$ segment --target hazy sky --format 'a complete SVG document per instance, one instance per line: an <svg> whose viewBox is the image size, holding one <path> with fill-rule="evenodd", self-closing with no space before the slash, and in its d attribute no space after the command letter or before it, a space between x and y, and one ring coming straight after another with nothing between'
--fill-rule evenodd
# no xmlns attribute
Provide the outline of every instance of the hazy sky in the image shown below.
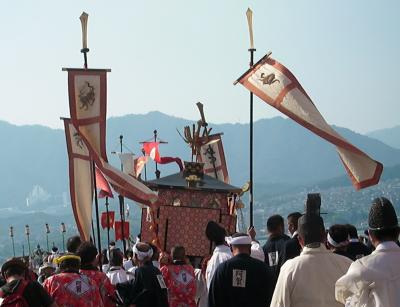
<svg viewBox="0 0 400 307"><path fill-rule="evenodd" d="M254 11L254 29L256 52L256 60L270 50L275 58L285 64L298 78L328 122L363 132L400 124L400 102L398 96L400 64L400 1L368 1L364 0L312 1L270 0L248 1L219 0L183 1L88 1L21 0L0 2L1 36L0 61L0 118L17 124L37 123L54 127L62 127L58 117L68 115L67 76L61 67L82 67L80 22L78 18L83 10L89 13L89 68L112 68L108 83L108 117L132 113L144 113L154 110L191 119L198 117L195 102L204 102L209 122L248 122L248 93L241 85L233 86L232 82L247 69L249 40L245 11L249 5ZM279 114L257 98L255 102L255 119L270 117Z"/></svg>

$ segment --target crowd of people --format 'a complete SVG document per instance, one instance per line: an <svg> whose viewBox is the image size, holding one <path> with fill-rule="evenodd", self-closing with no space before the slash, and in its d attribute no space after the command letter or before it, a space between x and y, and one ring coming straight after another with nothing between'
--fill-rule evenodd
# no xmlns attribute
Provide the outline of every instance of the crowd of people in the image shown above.
<svg viewBox="0 0 400 307"><path fill-rule="evenodd" d="M206 307L227 307L246 306L253 307L366 306L392 307L400 305L400 269L398 265L400 250L398 238L400 230L395 209L388 199L383 197L373 200L368 219L368 242L359 236L355 226L335 224L326 229L321 215L296 212L287 215L287 228L290 236L286 235L284 218L279 215L270 216L267 221L268 240L262 247L257 240L255 230L252 226L247 233L236 233L228 237L224 228L216 222L209 222L205 230L206 237L213 243L214 249L212 255L204 257L197 267L192 265L183 246L174 246L170 252L163 252L150 243L138 242L124 254L113 242L101 253L91 242L81 242L79 235L69 238L67 242L67 253L46 256L37 276L20 258L13 258L5 262L1 268L2 284L0 291L1 306L67 306Z"/></svg>

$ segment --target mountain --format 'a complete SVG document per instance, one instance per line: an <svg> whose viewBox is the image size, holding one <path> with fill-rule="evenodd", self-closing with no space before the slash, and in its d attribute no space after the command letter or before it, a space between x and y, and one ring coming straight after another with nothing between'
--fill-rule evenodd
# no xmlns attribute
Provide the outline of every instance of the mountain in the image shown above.
<svg viewBox="0 0 400 307"><path fill-rule="evenodd" d="M387 144L392 147L400 149L400 125L390 128L373 131L367 134L370 137L374 138L383 142Z"/></svg>
<svg viewBox="0 0 400 307"><path fill-rule="evenodd" d="M0 139L3 149L0 153L0 167L3 179L0 188L1 201L0 208L10 208L14 210L28 210L43 209L56 211L69 203L68 164L64 135L64 131L40 126L17 126L0 121ZM344 169L333 147L298 125L287 119L277 118L258 120L254 125L254 163L255 167L254 174L255 182L262 190L265 185L277 187L312 183L345 175ZM130 150L139 153L140 149L139 142L153 138L153 130L157 128L159 137L169 143L160 147L161 154L165 156L178 156L186 160L190 160L190 151L178 135L176 129L182 130L183 126L191 124L193 121L170 116L155 111L144 115L130 115L109 118L107 124L107 152L119 151L119 136L123 133L124 151ZM210 124L214 132L224 132L223 139L228 166L233 184L241 186L248 178L248 124ZM344 128L336 127L346 138L386 166L400 165L400 150L391 147L377 140L356 133ZM176 165L160 166L162 176L178 171ZM154 163L149 163L147 170L148 179L154 179ZM110 161L115 165L119 164L116 155L109 154Z"/></svg>

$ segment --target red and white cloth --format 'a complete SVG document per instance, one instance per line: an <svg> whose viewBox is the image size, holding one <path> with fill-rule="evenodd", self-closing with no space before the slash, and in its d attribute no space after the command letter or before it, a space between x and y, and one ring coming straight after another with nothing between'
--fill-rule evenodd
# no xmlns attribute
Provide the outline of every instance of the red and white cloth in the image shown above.
<svg viewBox="0 0 400 307"><path fill-rule="evenodd" d="M169 265L161 267L161 272L168 290L168 299L170 307L178 307L183 306L192 307L196 307L195 297L196 295L196 280L194 270L192 266L183 264L181 265Z"/></svg>
<svg viewBox="0 0 400 307"><path fill-rule="evenodd" d="M299 124L336 146L336 149L348 173L355 188L360 189L374 185L378 183L383 169L383 164L372 159L366 154L350 143L335 131L324 119L308 95L294 76L287 68L277 61L267 56L265 56L242 76L237 81L264 101L277 109Z"/></svg>
<svg viewBox="0 0 400 307"><path fill-rule="evenodd" d="M59 273L48 278L43 282L43 287L59 306L74 306L97 307L103 307L104 305L100 293L100 291L95 281L85 275L76 273Z"/></svg>

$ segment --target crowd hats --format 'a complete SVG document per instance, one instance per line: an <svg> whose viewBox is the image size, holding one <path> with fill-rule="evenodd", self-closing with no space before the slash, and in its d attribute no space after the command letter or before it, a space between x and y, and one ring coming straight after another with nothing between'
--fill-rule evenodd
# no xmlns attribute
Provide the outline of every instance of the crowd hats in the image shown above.
<svg viewBox="0 0 400 307"><path fill-rule="evenodd" d="M380 197L375 199L372 204L369 214L368 224L370 230L377 230L394 229L399 227L397 216L394 207L388 199L384 197Z"/></svg>

